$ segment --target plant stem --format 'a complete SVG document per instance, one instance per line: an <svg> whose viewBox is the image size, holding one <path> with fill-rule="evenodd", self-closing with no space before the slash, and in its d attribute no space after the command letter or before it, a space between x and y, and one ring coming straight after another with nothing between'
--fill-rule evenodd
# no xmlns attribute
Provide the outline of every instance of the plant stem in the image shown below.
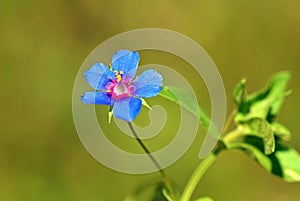
<svg viewBox="0 0 300 201"><path fill-rule="evenodd" d="M190 201L190 199L192 195L200 180L208 168L212 165L216 158L216 156L214 153L210 153L206 158L202 160L202 161L198 166L190 178L185 188L179 201Z"/></svg>
<svg viewBox="0 0 300 201"><path fill-rule="evenodd" d="M191 197L197 186L200 180L209 167L212 165L216 158L218 153L222 150L226 149L226 144L227 144L240 138L241 134L239 130L237 129L234 130L228 133L227 132L227 131L231 124L235 114L236 114L236 109L231 112L231 113L229 117L228 117L226 121L222 132L221 135L223 135L226 133L228 134L223 137L223 139L220 139L219 147L216 148L214 152L211 153L204 159L202 161L195 170L189 180L183 192L179 201L190 201Z"/></svg>
<svg viewBox="0 0 300 201"><path fill-rule="evenodd" d="M228 118L226 119L223 130L222 131L221 136L226 134L226 133L232 122L237 111L237 109L234 109L230 114Z"/></svg>
<svg viewBox="0 0 300 201"><path fill-rule="evenodd" d="M219 150L218 148L214 149L219 151L215 152L217 151L211 153L204 159L202 161L198 166L190 178L185 188L179 201L190 201L190 199L200 180L208 168L212 165L216 158L218 153L226 147L219 146ZM224 138L219 141L224 145L225 143L225 145L240 138L241 134L239 130L235 129L227 134Z"/></svg>
<svg viewBox="0 0 300 201"><path fill-rule="evenodd" d="M171 197L174 198L175 196L173 189L169 180L165 173L158 162L154 157L149 150L142 141L139 137L135 130L130 122L128 122L129 127L130 129L137 141L143 149L147 154L154 164L160 173L168 190L169 190Z"/></svg>
<svg viewBox="0 0 300 201"><path fill-rule="evenodd" d="M220 150L224 150L224 149L221 145L220 149L214 149L219 151L217 152L213 152L211 153L204 159L202 161L198 166L190 178L185 188L179 201L190 201L191 197L199 182L202 177L209 167L212 165L216 158L218 152L219 154ZM221 141L223 143L225 143L225 145L238 139L241 137L241 132L237 129L235 129L227 134Z"/></svg>

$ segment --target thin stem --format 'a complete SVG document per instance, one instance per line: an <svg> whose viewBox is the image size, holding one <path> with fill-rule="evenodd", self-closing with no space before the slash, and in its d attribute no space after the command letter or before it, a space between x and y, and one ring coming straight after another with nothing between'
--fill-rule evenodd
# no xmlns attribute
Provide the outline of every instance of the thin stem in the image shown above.
<svg viewBox="0 0 300 201"><path fill-rule="evenodd" d="M190 179L185 187L185 188L179 201L190 201L190 199L200 180L208 168L212 165L216 158L215 154L213 153L212 153L206 157L200 164L196 169L190 178Z"/></svg>
<svg viewBox="0 0 300 201"><path fill-rule="evenodd" d="M158 162L153 156L149 150L138 136L131 123L130 122L128 123L131 131L140 145L147 154L157 168L161 173L163 175L165 175L164 171L163 171Z"/></svg>
<svg viewBox="0 0 300 201"><path fill-rule="evenodd" d="M235 108L230 114L228 118L226 119L224 127L222 131L222 134L220 135L224 135L227 131L232 122L233 119L235 115L237 110Z"/></svg>
<svg viewBox="0 0 300 201"><path fill-rule="evenodd" d="M165 173L158 162L154 157L146 146L139 137L135 130L130 122L128 122L129 127L131 131L140 145L147 154L154 164L160 173L164 181L166 186L170 193L172 198L176 197L175 196L173 189L169 180Z"/></svg>

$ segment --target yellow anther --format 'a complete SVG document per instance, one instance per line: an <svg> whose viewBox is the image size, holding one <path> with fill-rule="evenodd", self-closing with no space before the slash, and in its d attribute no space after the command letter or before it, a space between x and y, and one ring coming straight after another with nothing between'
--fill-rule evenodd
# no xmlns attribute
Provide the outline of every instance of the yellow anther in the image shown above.
<svg viewBox="0 0 300 201"><path fill-rule="evenodd" d="M120 82L122 77L121 75L123 75L123 71L121 69L120 73L116 70L113 71L115 74L117 82Z"/></svg>
<svg viewBox="0 0 300 201"><path fill-rule="evenodd" d="M121 75L116 75L117 82L120 82L121 80Z"/></svg>

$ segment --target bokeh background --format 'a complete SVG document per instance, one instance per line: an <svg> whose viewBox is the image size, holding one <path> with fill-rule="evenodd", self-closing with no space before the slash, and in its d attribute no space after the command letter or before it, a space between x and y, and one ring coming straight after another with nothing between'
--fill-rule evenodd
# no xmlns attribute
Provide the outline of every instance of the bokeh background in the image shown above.
<svg viewBox="0 0 300 201"><path fill-rule="evenodd" d="M113 171L103 166L90 156L81 143L74 127L72 116L72 104L71 100L73 84L78 70L87 55L100 43L113 36L132 29L151 27L170 29L186 35L200 44L210 54L217 66L224 81L228 97L228 111L232 110L234 106L229 100L233 86L242 77L248 77L248 89L252 91L261 88L273 72L285 69L291 71L293 77L290 83L293 92L282 109L279 120L290 128L293 133L292 145L300 152L299 104L300 100L300 12L300 2L296 0L288 0L242 1L238 0L218 1L157 1L109 1L77 0L73 1L1 0L0 5L0 93L0 201L92 201L123 200L127 193L148 182L159 179L158 174L138 175L129 175ZM267 173L241 152L231 151L220 155L215 164L210 168L198 187L195 196L209 195L217 201L247 201L254 200L295 201L300 199L300 184L289 184ZM193 169L199 162L197 155L201 143L195 142L183 158L166 170L179 189L183 188ZM162 55L145 51L142 64L148 62L166 64L178 70L185 63L169 55ZM210 102L205 87L199 87L197 93L200 102L209 112ZM115 144L122 146L122 141L115 137L111 137ZM183 72L194 83L193 73ZM201 128L198 133L200 142L205 132ZM147 120L138 119L141 125L147 124Z"/></svg>

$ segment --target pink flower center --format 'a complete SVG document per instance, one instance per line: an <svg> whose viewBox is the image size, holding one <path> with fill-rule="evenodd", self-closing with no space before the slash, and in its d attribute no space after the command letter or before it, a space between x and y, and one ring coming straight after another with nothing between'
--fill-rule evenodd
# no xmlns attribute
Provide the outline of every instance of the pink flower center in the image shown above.
<svg viewBox="0 0 300 201"><path fill-rule="evenodd" d="M114 81L109 83L107 87L108 91L108 92L111 96L111 98L115 100L119 100L123 98L129 97L133 95L133 88L129 83L129 81L123 80L122 80L118 82Z"/></svg>

